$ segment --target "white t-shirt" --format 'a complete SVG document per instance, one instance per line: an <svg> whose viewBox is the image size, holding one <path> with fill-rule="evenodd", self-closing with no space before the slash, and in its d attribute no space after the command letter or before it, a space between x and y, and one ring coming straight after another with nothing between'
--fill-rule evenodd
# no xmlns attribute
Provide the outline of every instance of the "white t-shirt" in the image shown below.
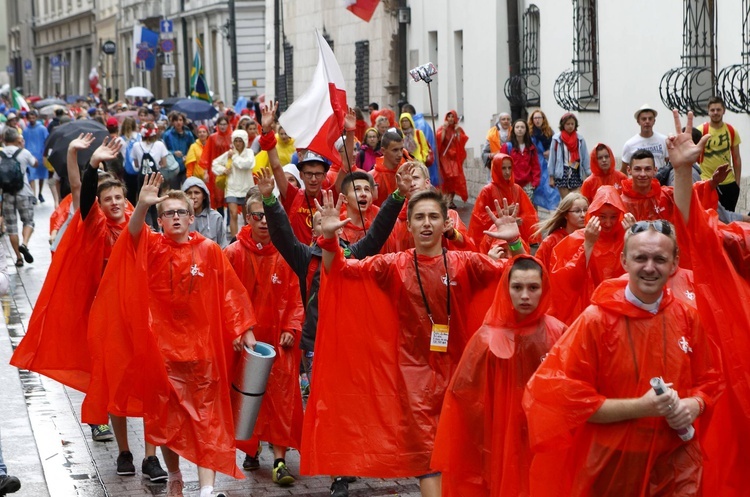
<svg viewBox="0 0 750 497"><path fill-rule="evenodd" d="M146 142L142 140L133 145L131 154L137 170L139 168L142 157L146 153L150 154L152 158L156 161L157 167L159 167L162 159L168 155L168 151L165 144L160 140L158 140L152 144Z"/></svg>
<svg viewBox="0 0 750 497"><path fill-rule="evenodd" d="M15 195L34 197L35 195L31 189L29 182L27 173L29 167L34 167L37 161L31 153L27 149L23 149L16 158L19 161L21 169L23 173L24 181L24 187ZM9 157L13 155L18 150L18 146L11 145L3 148L1 153L2 153ZM40 164L36 167L44 167L44 165Z"/></svg>
<svg viewBox="0 0 750 497"><path fill-rule="evenodd" d="M638 134L626 141L623 147L622 161L629 164L633 153L640 149L648 150L653 153L657 170L663 167L668 157L668 153L666 145L666 136L655 131L651 137L645 138Z"/></svg>

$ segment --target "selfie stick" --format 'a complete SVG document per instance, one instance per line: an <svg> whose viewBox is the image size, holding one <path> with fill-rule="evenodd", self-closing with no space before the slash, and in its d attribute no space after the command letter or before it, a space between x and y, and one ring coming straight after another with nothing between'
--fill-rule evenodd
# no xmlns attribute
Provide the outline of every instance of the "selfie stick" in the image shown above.
<svg viewBox="0 0 750 497"><path fill-rule="evenodd" d="M650 384L653 389L657 395L661 395L666 393L667 389L666 385L661 377L655 377L650 380ZM695 431L692 425L677 431L678 436L684 441L689 441L694 437Z"/></svg>

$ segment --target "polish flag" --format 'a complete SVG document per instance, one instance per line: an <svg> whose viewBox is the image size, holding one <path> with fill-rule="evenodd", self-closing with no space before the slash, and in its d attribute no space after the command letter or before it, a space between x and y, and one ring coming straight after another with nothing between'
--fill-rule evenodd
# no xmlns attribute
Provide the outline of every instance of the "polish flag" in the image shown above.
<svg viewBox="0 0 750 497"><path fill-rule="evenodd" d="M348 10L368 23L370 21L379 3L379 0L344 0Z"/></svg>
<svg viewBox="0 0 750 497"><path fill-rule="evenodd" d="M317 153L337 164L340 164L340 156L335 146L336 140L341 137L348 108L343 75L333 53L325 39L316 31L319 49L319 60L309 87L279 118L280 123L288 135L295 139L295 146L299 149L307 149Z"/></svg>
<svg viewBox="0 0 750 497"><path fill-rule="evenodd" d="M89 76L89 82L91 90L94 95L97 95L101 89L101 85L99 83L99 77L98 72L96 67L92 67Z"/></svg>

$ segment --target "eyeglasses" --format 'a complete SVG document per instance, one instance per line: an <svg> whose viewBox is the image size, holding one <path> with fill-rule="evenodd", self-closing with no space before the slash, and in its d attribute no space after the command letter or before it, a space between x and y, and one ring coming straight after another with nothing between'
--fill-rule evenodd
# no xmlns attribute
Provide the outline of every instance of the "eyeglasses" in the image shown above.
<svg viewBox="0 0 750 497"><path fill-rule="evenodd" d="M587 213L587 209L572 209L569 211L568 212L573 214L576 215L585 214Z"/></svg>
<svg viewBox="0 0 750 497"><path fill-rule="evenodd" d="M265 216L265 213L263 212L250 212L251 217L256 221L259 222L263 220Z"/></svg>
<svg viewBox="0 0 750 497"><path fill-rule="evenodd" d="M656 220L654 221L639 221L632 225L630 228L631 233L635 234L640 233L647 230L652 226L656 231L665 235L669 236L673 233L673 229L671 225L668 221L660 220Z"/></svg>
<svg viewBox="0 0 750 497"><path fill-rule="evenodd" d="M319 180L324 178L326 173L324 172L301 172L302 176L303 176L307 179L312 179L314 178Z"/></svg>
<svg viewBox="0 0 750 497"><path fill-rule="evenodd" d="M189 215L189 211L186 209L177 209L175 210L167 210L162 212L161 217L165 217L168 218L173 217L176 215L179 217L186 217Z"/></svg>

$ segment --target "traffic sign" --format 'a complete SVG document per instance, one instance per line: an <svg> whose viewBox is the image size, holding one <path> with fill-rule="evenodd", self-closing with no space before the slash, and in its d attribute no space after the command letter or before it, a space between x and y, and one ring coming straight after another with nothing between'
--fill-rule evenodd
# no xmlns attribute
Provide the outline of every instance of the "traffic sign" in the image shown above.
<svg viewBox="0 0 750 497"><path fill-rule="evenodd" d="M25 59L24 62L24 69L27 71L31 71L32 69L32 61L29 59Z"/></svg>
<svg viewBox="0 0 750 497"><path fill-rule="evenodd" d="M173 65L166 65L166 64L162 66L162 76L167 79L175 78L176 76L176 66L172 64Z"/></svg>
<svg viewBox="0 0 750 497"><path fill-rule="evenodd" d="M52 56L50 59L50 63L52 67L60 67L61 63L60 58L57 56Z"/></svg>
<svg viewBox="0 0 750 497"><path fill-rule="evenodd" d="M116 43L110 40L111 41L107 41L102 44L102 52L108 55L114 55L116 52Z"/></svg>
<svg viewBox="0 0 750 497"><path fill-rule="evenodd" d="M61 83L61 70L59 66L54 66L51 72L51 75L53 83L57 84Z"/></svg>
<svg viewBox="0 0 750 497"><path fill-rule="evenodd" d="M173 33L173 22L174 21L165 19L160 22L160 32L163 33Z"/></svg>
<svg viewBox="0 0 750 497"><path fill-rule="evenodd" d="M147 49L140 49L137 53L137 61L145 61L150 55L150 51Z"/></svg>
<svg viewBox="0 0 750 497"><path fill-rule="evenodd" d="M166 39L161 41L161 50L164 52L172 52L174 49L174 43L171 39Z"/></svg>

